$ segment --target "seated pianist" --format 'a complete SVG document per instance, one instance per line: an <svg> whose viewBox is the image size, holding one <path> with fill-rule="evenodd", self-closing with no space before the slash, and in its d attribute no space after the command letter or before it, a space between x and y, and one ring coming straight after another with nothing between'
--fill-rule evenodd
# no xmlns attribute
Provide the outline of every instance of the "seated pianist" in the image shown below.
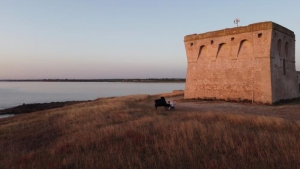
<svg viewBox="0 0 300 169"><path fill-rule="evenodd" d="M162 98L160 99L155 100L155 107L157 111L157 107L161 107L159 106L165 107L166 110L169 110L167 109L171 110L175 110L174 105L171 101L167 101L169 102L167 103L164 97L160 97Z"/></svg>

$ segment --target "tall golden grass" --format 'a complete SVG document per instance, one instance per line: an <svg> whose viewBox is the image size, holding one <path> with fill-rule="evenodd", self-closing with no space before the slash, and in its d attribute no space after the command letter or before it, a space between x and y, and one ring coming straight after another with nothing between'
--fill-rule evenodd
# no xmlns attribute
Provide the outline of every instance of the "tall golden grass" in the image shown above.
<svg viewBox="0 0 300 169"><path fill-rule="evenodd" d="M270 168L300 168L300 122L265 116L260 116L209 112L203 113L182 111L165 111L161 109L156 111L152 104L155 97L147 95L137 95L124 97L100 99L94 101L74 105L61 108L21 115L0 120L0 168L136 168Z"/></svg>

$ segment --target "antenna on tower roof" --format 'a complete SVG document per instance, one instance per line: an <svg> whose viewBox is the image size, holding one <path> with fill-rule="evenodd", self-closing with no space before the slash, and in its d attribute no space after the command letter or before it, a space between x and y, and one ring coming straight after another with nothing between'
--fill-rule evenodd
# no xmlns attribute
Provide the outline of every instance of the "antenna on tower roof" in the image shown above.
<svg viewBox="0 0 300 169"><path fill-rule="evenodd" d="M238 22L240 22L240 20L241 19L237 18L234 20L234 24L237 24L237 28L238 26Z"/></svg>

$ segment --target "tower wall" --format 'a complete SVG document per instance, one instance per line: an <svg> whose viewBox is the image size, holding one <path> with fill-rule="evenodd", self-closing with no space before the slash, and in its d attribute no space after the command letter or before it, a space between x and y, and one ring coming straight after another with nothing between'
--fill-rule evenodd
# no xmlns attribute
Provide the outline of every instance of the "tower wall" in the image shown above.
<svg viewBox="0 0 300 169"><path fill-rule="evenodd" d="M297 76L298 88L298 97L300 97L300 71L296 71Z"/></svg>
<svg viewBox="0 0 300 169"><path fill-rule="evenodd" d="M272 78L273 64L273 58L272 58L274 38L272 38L273 34L273 30L275 27L279 30L287 32L291 37L294 33L272 22L266 22L249 25L245 27L240 27L210 32L202 34L197 34L185 36L185 45L188 63L186 80L185 99L194 98L199 98L206 99L210 98L230 100L252 100L257 102L272 103L279 97L273 95L275 85L271 84L277 82L276 78ZM281 84L275 87L282 87ZM290 50L294 50L291 46Z"/></svg>
<svg viewBox="0 0 300 169"><path fill-rule="evenodd" d="M283 32L277 30L273 30L272 34L271 51L271 57L272 79L272 83L273 103L283 99L290 99L298 97L298 82L297 75L295 67L295 37L288 35Z"/></svg>

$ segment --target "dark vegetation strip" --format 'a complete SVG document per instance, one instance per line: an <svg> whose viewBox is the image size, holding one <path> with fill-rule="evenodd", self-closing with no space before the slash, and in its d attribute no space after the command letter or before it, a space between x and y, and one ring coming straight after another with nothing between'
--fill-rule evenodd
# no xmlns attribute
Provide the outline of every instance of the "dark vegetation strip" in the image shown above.
<svg viewBox="0 0 300 169"><path fill-rule="evenodd" d="M86 101L67 101L65 102L59 102L43 103L25 104L10 108L6 109L0 110L0 114L2 115L7 114L17 114L30 113L32 112L45 110L50 109L63 107L69 105L78 104L76 103L88 102Z"/></svg>

